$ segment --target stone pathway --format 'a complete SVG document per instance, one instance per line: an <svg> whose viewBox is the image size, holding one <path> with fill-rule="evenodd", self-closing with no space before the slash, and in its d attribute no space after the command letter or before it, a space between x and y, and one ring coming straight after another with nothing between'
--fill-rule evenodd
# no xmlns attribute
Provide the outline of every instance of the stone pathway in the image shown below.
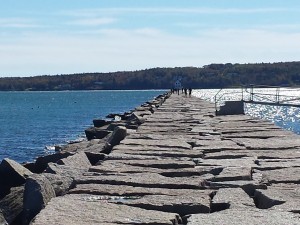
<svg viewBox="0 0 300 225"><path fill-rule="evenodd" d="M193 97L189 98L174 94L146 120L137 130L131 130L129 135L118 145L114 147L111 153L105 159L90 167L88 171L81 171L78 162L78 172L74 172L75 182L72 189L65 195L53 198L47 205L36 217L32 224L101 224L105 225L128 224L169 225L186 224L190 225L211 224L240 224L253 225L270 224L275 225L300 224L300 137L288 131L283 130L268 122L245 116L215 116L212 104Z"/></svg>

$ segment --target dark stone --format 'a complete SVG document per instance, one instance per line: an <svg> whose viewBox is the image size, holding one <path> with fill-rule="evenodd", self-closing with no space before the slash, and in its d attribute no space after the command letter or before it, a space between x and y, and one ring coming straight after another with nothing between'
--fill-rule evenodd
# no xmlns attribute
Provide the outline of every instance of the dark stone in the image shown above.
<svg viewBox="0 0 300 225"><path fill-rule="evenodd" d="M114 146L120 143L120 141L124 139L125 138L127 134L127 130L126 127L118 126L120 127L116 127L114 131L110 137L109 136L108 143L112 146Z"/></svg>
<svg viewBox="0 0 300 225"><path fill-rule="evenodd" d="M100 119L94 119L93 121L94 127L102 127L106 125L108 125L112 122L111 121Z"/></svg>
<svg viewBox="0 0 300 225"><path fill-rule="evenodd" d="M105 160L104 159L106 155L102 153L86 152L85 153L86 155L92 166L93 165L94 165L101 160Z"/></svg>
<svg viewBox="0 0 300 225"><path fill-rule="evenodd" d="M0 200L8 194L9 194L10 190L10 187L6 185L7 186L0 184Z"/></svg>
<svg viewBox="0 0 300 225"><path fill-rule="evenodd" d="M8 224L3 215L0 210L0 225L8 225Z"/></svg>
<svg viewBox="0 0 300 225"><path fill-rule="evenodd" d="M29 223L46 205L51 199L51 198L55 197L55 192L50 182L45 176L37 174L33 174L35 175L30 176L26 181L24 193L24 204L23 223L25 224L29 224Z"/></svg>
<svg viewBox="0 0 300 225"><path fill-rule="evenodd" d="M36 173L35 168L35 162L30 162L22 164L25 168L29 170L33 173Z"/></svg>
<svg viewBox="0 0 300 225"><path fill-rule="evenodd" d="M26 177L32 174L32 172L27 169L23 166L15 161L7 158L3 159L0 165L0 180L2 185L14 187L12 186L19 186L25 183Z"/></svg>
<svg viewBox="0 0 300 225"><path fill-rule="evenodd" d="M5 219L8 223L9 224L21 224L22 213L23 209L23 200L24 186L19 186L21 187L17 187L11 188L10 193L3 198L0 202L0 211L2 211L2 213ZM2 225L1 220L1 216L0 219L0 225Z"/></svg>
<svg viewBox="0 0 300 225"><path fill-rule="evenodd" d="M49 162L54 162L54 163L61 159L66 158L72 154L68 152L60 152L62 153L57 153L40 157L38 157L35 163L35 173L42 173L47 167Z"/></svg>
<svg viewBox="0 0 300 225"><path fill-rule="evenodd" d="M112 132L108 131L110 130L95 127L91 127L85 130L86 137L88 140L97 139L101 139L105 137Z"/></svg>

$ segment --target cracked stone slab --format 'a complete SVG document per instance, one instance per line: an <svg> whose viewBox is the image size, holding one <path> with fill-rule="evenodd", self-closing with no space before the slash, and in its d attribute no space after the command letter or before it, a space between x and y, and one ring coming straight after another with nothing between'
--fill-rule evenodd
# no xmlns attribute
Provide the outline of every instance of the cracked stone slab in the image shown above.
<svg viewBox="0 0 300 225"><path fill-rule="evenodd" d="M196 176L185 178L187 177L165 177L161 175L153 173L142 173L126 175L117 174L111 175L104 175L98 174L88 173L83 174L85 175L75 180L75 184L87 184L91 183L98 184L124 185L140 187L159 188L167 188L174 189L178 188L189 189L201 189L207 179L213 179L212 174L210 177L200 176Z"/></svg>
<svg viewBox="0 0 300 225"><path fill-rule="evenodd" d="M201 141L196 141L195 146L193 149L194 150L207 150L209 153L209 150L234 150L245 149L245 147L241 146L234 142L230 140L199 140Z"/></svg>
<svg viewBox="0 0 300 225"><path fill-rule="evenodd" d="M59 225L72 224L76 225L101 224L105 225L112 224L139 224L156 225L154 224L169 225L178 224L179 215L173 213L169 213L151 210L147 210L139 208L135 208L125 205L121 205L107 202L106 200L100 200L97 196L87 195L68 195L61 197L53 198L43 210L39 213L31 224L34 225L55 224Z"/></svg>
<svg viewBox="0 0 300 225"><path fill-rule="evenodd" d="M270 186L265 190L256 190L254 196L257 202L258 207L261 208L270 208L282 211L295 212L299 212L300 210L300 187L299 185L287 184L282 184L278 185Z"/></svg>
<svg viewBox="0 0 300 225"><path fill-rule="evenodd" d="M274 138L262 139L252 138L254 139L248 138L236 138L231 140L235 141L238 144L244 146L248 149L252 149L256 150L263 149L280 149L278 150L287 149L300 148L300 137L289 136L285 138Z"/></svg>
<svg viewBox="0 0 300 225"><path fill-rule="evenodd" d="M290 131L278 130L274 130L256 131L251 128L252 129L247 131L243 130L239 131L239 130L230 131L222 130L222 137L227 138L253 138L264 139L277 137L281 138L282 137L287 137L285 136L290 135ZM248 129L250 129L249 127Z"/></svg>
<svg viewBox="0 0 300 225"><path fill-rule="evenodd" d="M184 215L202 213L210 213L210 205L211 203L209 195L200 195L188 196L184 195L180 196L160 195L152 195L150 196L144 196L140 198L135 198L127 201L121 198L117 198L112 200L108 200L108 202L113 202L126 205L145 209L150 210L155 210L159 211L176 213L180 215Z"/></svg>
<svg viewBox="0 0 300 225"><path fill-rule="evenodd" d="M261 224L270 225L285 225L289 224L294 225L299 224L300 219L299 214L296 214L288 212L283 212L275 210L265 210L253 209L249 210L237 209L230 209L222 211L209 214L195 214L188 218L188 225L197 225L201 224L210 225L222 224L223 225L238 225L242 224L245 225L263 225Z"/></svg>
<svg viewBox="0 0 300 225"><path fill-rule="evenodd" d="M300 167L300 159L259 159L255 161L258 165L254 168L256 169L261 170L266 170L277 169L293 167Z"/></svg>
<svg viewBox="0 0 300 225"><path fill-rule="evenodd" d="M190 168L194 168L196 164L192 160L166 159L146 159L142 160L142 159L137 160L131 159L132 160L129 159L125 160L119 160L116 162L111 160L107 161L103 161L100 165L107 168L112 167L121 166L125 165L139 167L151 168L166 169L173 169Z"/></svg>
<svg viewBox="0 0 300 225"><path fill-rule="evenodd" d="M157 188L137 187L126 185L120 185L98 184L77 184L76 187L70 190L69 193L78 194L87 194L100 195L123 196L136 196L153 195L157 195L180 196L188 196L192 197L199 196L208 196L212 194L213 190L207 190L185 189L179 189Z"/></svg>
<svg viewBox="0 0 300 225"><path fill-rule="evenodd" d="M245 167L239 166L241 167L226 167L222 170L220 174L216 175L214 181L225 181L242 180L251 180L252 178L252 168L250 167Z"/></svg>
<svg viewBox="0 0 300 225"><path fill-rule="evenodd" d="M178 148L187 149L191 149L191 146L187 143L184 141L176 140L178 141L170 140L164 140L156 141L158 140L140 139L123 139L125 140L121 141L121 144L128 145L132 145L149 146L153 146L169 148Z"/></svg>
<svg viewBox="0 0 300 225"><path fill-rule="evenodd" d="M277 183L289 183L300 184L300 175L299 177L300 171L300 167L292 167L290 168L285 168L272 170L260 171L261 175L262 173L262 178L264 182L266 182L270 184Z"/></svg>
<svg viewBox="0 0 300 225"><path fill-rule="evenodd" d="M213 204L228 204L230 209L239 209L243 207L250 207L254 208L256 207L252 198L251 199L247 193L241 188L222 188L218 190L216 194L213 198Z"/></svg>
<svg viewBox="0 0 300 225"><path fill-rule="evenodd" d="M246 158L242 158L224 159L198 159L197 164L199 166L211 166L216 165L214 166L231 167L253 167L257 166L255 163L255 158L253 157L244 157Z"/></svg>
<svg viewBox="0 0 300 225"><path fill-rule="evenodd" d="M150 157L163 157L182 158L202 158L204 154L203 155L203 151L186 150L178 149L163 149L159 148L155 149L156 148L151 148L140 150L130 150L130 148L126 148L128 149L118 150L120 149L113 150L113 153L118 154L122 154L128 158L136 156L142 157L146 158L147 156Z"/></svg>
<svg viewBox="0 0 300 225"><path fill-rule="evenodd" d="M107 163L96 166L94 166L90 167L89 172L95 172L103 174L114 174L125 173L129 174L134 173L156 173L166 177L183 177L200 176L206 174L219 174L220 172L223 168L221 167L215 167L209 166L199 167L199 166L191 168L175 168L177 167L171 168L163 168L145 167L133 166L124 164L124 163L113 162L111 163Z"/></svg>

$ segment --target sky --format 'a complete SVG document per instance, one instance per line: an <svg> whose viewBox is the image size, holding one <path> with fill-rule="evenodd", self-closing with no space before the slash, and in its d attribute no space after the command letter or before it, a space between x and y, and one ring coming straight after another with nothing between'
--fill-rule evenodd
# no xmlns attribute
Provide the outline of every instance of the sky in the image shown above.
<svg viewBox="0 0 300 225"><path fill-rule="evenodd" d="M300 61L300 0L294 0L182 0L25 0L9 0L1 2L0 13L0 77L28 76L66 74L88 72L107 72L139 70L156 67L178 67L189 66L200 67L213 63L261 63L293 61Z"/></svg>

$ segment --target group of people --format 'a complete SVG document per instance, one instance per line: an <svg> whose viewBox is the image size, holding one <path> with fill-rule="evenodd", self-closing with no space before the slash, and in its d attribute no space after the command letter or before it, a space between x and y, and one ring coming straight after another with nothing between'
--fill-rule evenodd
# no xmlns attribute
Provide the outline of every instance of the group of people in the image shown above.
<svg viewBox="0 0 300 225"><path fill-rule="evenodd" d="M192 88L182 88L181 91L182 95L184 93L187 98L187 96L188 94L190 98L192 93ZM179 96L180 92L180 89L171 89L171 93L177 93Z"/></svg>

